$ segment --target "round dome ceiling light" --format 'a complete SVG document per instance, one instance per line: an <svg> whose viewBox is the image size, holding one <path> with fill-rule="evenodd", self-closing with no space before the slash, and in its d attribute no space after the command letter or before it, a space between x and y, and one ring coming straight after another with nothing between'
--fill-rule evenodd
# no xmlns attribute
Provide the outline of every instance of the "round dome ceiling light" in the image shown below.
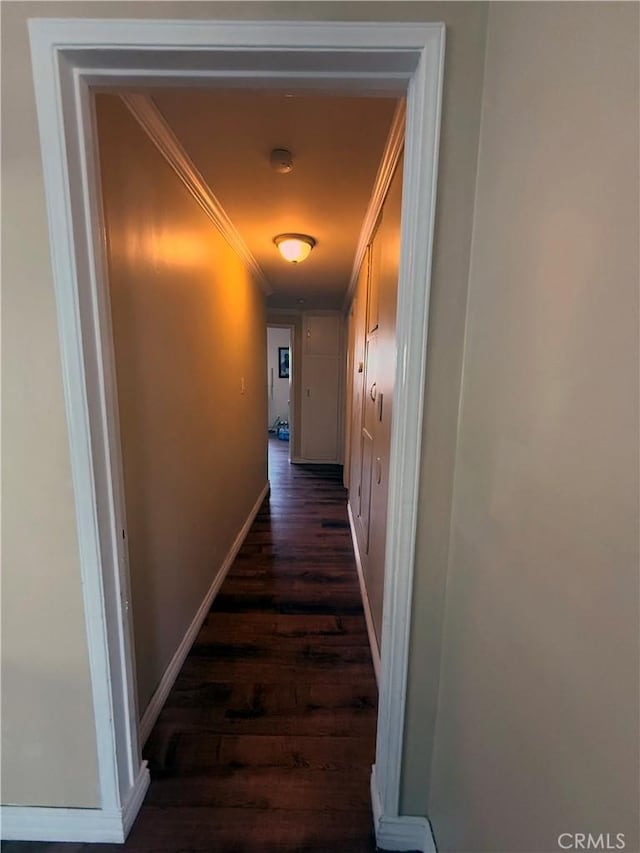
<svg viewBox="0 0 640 853"><path fill-rule="evenodd" d="M301 234L282 234L274 238L274 242L283 258L288 261L295 264L300 263L307 258L316 244L316 240L312 236Z"/></svg>
<svg viewBox="0 0 640 853"><path fill-rule="evenodd" d="M270 156L270 164L275 171L282 174L290 173L293 168L293 160L291 152L286 149L281 149L277 148L272 150Z"/></svg>

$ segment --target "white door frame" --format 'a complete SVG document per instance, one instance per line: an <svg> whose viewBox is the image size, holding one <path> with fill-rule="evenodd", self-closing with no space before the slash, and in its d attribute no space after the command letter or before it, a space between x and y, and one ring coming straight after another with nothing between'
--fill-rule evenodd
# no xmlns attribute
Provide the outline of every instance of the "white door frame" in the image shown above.
<svg viewBox="0 0 640 853"><path fill-rule="evenodd" d="M282 329L287 329L289 333L290 363L289 394L289 441L288 456L289 462L292 462L295 431L294 415L296 402L295 387L296 372L298 368L297 360L298 354L296 349L295 336L296 327L294 323L280 322L270 322L267 318L267 328Z"/></svg>
<svg viewBox="0 0 640 853"><path fill-rule="evenodd" d="M10 837L118 841L124 838L146 791L149 777L140 755L129 597L126 531L111 325L105 267L91 86L201 85L328 88L361 93L407 92L407 112L397 326L398 352L391 451L380 691L376 759L372 777L372 798L378 843L390 849L429 849L426 819L399 817L399 803L424 392L427 330L444 54L444 24L407 23L344 23L65 19L34 19L29 22L33 69L40 133L80 553L80 560L97 737L101 807L95 810L93 829L86 828L87 810L41 809L44 822L38 831L31 816L20 830L19 808L3 813ZM70 828L74 812L82 812L83 825ZM50 813L68 813L66 824L57 823Z"/></svg>

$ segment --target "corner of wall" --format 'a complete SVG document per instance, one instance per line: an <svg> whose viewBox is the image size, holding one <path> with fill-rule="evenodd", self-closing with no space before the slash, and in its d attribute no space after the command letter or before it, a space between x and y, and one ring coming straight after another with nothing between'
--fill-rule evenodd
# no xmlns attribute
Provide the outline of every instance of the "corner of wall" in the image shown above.
<svg viewBox="0 0 640 853"><path fill-rule="evenodd" d="M436 211L437 220L433 272L423 434L423 454L421 462L420 518L417 534L411 640L400 804L402 814L427 814L432 770L431 763L438 719L444 614L449 569L455 496L455 483L467 333L469 296L482 121L489 10L489 3L477 4L475 21L464 35L468 50L466 58L449 49L445 65L445 95L441 136L441 158ZM464 102L467 151L462 148L456 130L452 104L459 99ZM457 184L459 194L466 194L466 208L454 211L453 187ZM457 270L446 248L452 240L458 244ZM459 79L465 62L473 65L465 80ZM462 90L469 78L474 80L473 92ZM468 127L475 126L476 132L469 136ZM439 340L440 329L447 340ZM467 246L460 256L460 244Z"/></svg>

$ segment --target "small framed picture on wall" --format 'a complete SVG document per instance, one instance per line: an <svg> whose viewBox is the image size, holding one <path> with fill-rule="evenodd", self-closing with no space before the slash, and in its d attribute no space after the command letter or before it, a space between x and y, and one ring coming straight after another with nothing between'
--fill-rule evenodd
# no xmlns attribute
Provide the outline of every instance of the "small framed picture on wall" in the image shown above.
<svg viewBox="0 0 640 853"><path fill-rule="evenodd" d="M279 347L278 350L279 378L290 378L290 355L288 347Z"/></svg>

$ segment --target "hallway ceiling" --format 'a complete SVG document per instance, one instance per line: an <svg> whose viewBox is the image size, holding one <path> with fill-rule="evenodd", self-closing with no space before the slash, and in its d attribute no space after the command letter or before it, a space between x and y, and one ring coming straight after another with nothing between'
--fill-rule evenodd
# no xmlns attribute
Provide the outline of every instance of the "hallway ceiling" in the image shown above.
<svg viewBox="0 0 640 853"><path fill-rule="evenodd" d="M359 234L397 102L394 98L329 96L312 93L262 92L172 89L154 91L153 101L227 213L272 285L275 294L267 298L269 307L306 308L340 308L350 279ZM277 234L292 232L309 234L318 241L308 260L296 266L283 260L272 240ZM270 151L277 147L291 150L295 167L289 174L279 174L269 165Z"/></svg>

